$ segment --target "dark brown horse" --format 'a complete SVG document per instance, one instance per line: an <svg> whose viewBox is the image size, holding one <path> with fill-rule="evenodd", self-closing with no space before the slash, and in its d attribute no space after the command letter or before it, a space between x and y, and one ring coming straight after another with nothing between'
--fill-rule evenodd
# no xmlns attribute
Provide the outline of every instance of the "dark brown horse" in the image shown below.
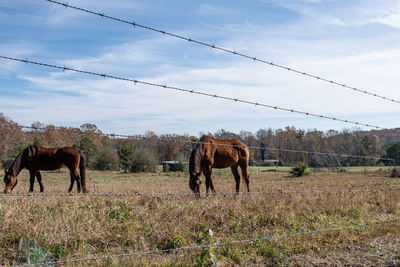
<svg viewBox="0 0 400 267"><path fill-rule="evenodd" d="M26 148L18 155L9 169L5 171L4 181L5 183L5 188L4 193L11 193L17 183L17 177L21 170L24 168L28 169L30 173L30 187L29 192L33 192L35 175L40 186L40 192L44 191L40 170L56 170L65 166L70 170L71 182L68 192L71 192L75 181L77 182L77 190L79 194L82 186L83 193L87 193L85 178L85 171L84 158L78 149L71 147L47 148L31 145ZM79 168L79 174L78 171L78 166Z"/></svg>
<svg viewBox="0 0 400 267"><path fill-rule="evenodd" d="M196 194L200 195L200 185L201 183L200 176L202 172L206 178L206 191L208 195L210 186L213 193L216 193L211 178L212 168L225 168L230 167L236 182L236 192L239 193L240 179L238 168L240 166L244 180L246 184L248 193L250 192L249 185L249 176L248 169L249 155L250 155L248 147L242 142L238 140L218 140L208 136L202 136L191 153L189 163L190 180L189 185L192 191Z"/></svg>

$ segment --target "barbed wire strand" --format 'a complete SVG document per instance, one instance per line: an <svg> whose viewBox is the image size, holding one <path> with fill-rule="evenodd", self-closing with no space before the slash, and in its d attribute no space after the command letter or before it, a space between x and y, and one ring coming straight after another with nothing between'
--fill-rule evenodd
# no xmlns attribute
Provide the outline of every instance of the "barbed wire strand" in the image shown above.
<svg viewBox="0 0 400 267"><path fill-rule="evenodd" d="M301 150L286 149L267 147L250 146L246 145L249 149L266 150L285 152L296 153L311 154L332 156L345 157L380 160L385 161L396 161L391 158L364 156L347 154L328 152L321 152ZM18 125L18 127L26 129L37 130L41 130L66 131L78 134L91 134L112 137L118 137L129 138L137 140L150 140L147 137L139 135L126 135L111 133L112 134L97 132L92 132L86 133L80 130L75 129L59 128L61 127L51 128L31 126ZM222 144L203 142L192 140L180 140L168 138L163 138L159 141L163 141L167 140L171 142L180 143L201 144L209 144L221 146L238 147L242 147L242 146L226 144Z"/></svg>
<svg viewBox="0 0 400 267"><path fill-rule="evenodd" d="M266 64L270 66L275 67L289 71L298 74L321 81L325 82L361 93L382 99L388 101L396 103L400 103L400 101L393 99L374 93L369 92L365 90L359 89L355 87L319 76L305 72L286 66L252 56L247 55L239 52L207 43L202 41L197 40L179 35L155 28L137 23L133 21L128 21L123 19L92 11L86 9L52 0L46 0L46 1L63 6L69 8L84 12L95 15L112 20L127 24L140 28L148 30L159 33L190 42L194 43L224 52Z"/></svg>
<svg viewBox="0 0 400 267"><path fill-rule="evenodd" d="M354 225L332 228L317 230L307 231L295 233L291 233L280 235L276 235L257 238L250 238L246 239L212 243L212 244L195 245L177 248L169 249L142 251L129 253L115 254L96 256L81 258L69 259L57 261L53 261L30 264L15 265L12 267L17 267L40 266L62 264L73 263L85 261L92 261L103 260L107 259L149 255L166 253L177 252L207 248L212 247L216 247L232 245L238 244L260 242L270 240L288 238L292 238L307 235L311 235L327 233L353 229L370 227L381 224L394 223L398 222L398 219L394 219L392 220L376 221L374 222Z"/></svg>
<svg viewBox="0 0 400 267"><path fill-rule="evenodd" d="M142 193L138 192L130 193L113 193L88 193L84 194L76 193L25 193L7 194L1 193L0 197L162 197L195 196L196 194L188 192L186 193L182 192L148 193ZM271 191L249 192L225 192L207 193L203 193L200 195L209 196L213 195L220 196L233 196L237 195L242 196L265 195L273 195L280 194L278 195L289 194L303 194L307 193L316 194L339 193L360 193L373 192L396 191L400 191L400 188L376 188L372 189L368 188L369 189L348 189L328 190L324 189L306 190L287 190Z"/></svg>
<svg viewBox="0 0 400 267"><path fill-rule="evenodd" d="M262 103L225 96L209 93L188 89L173 86L169 86L165 84L160 84L152 82L143 81L135 79L120 77L103 73L103 74L90 71L82 70L71 68L64 66L60 66L51 64L32 61L25 59L21 59L10 57L0 55L0 58L30 64L48 67L58 69L65 71L69 71L91 75L130 82L132 82L135 84L139 84L173 90L183 92L205 96L213 98L217 98L235 102L239 103L248 104L255 106L263 107L271 109L294 113L314 117L326 119L342 122L359 126L364 126L377 129L384 129L384 127L377 126L365 123L343 119L338 118L330 116L317 114L309 112L301 111Z"/></svg>

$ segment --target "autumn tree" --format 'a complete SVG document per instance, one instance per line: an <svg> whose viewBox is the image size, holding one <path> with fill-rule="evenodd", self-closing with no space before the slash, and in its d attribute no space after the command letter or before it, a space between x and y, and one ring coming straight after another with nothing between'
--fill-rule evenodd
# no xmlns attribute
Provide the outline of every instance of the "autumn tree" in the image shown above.
<svg viewBox="0 0 400 267"><path fill-rule="evenodd" d="M4 116L1 112L0 115L0 164L8 167L20 151L21 152L27 145L25 133L22 130L18 125L18 124Z"/></svg>

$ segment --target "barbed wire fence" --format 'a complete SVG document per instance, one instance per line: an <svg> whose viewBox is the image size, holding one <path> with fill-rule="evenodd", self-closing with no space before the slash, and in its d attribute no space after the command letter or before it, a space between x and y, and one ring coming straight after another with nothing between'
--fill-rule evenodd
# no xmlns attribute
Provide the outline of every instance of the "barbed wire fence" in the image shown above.
<svg viewBox="0 0 400 267"><path fill-rule="evenodd" d="M110 75L97 73L83 70L79 70L45 63L30 61L26 59L19 59L10 57L0 56L0 58L37 65L59 69L65 70L69 70L81 73L105 77L137 83L169 89L198 94L203 95L210 97L217 98L221 98L227 100L249 104L255 105L256 106L272 108L276 110L281 110L289 112L295 113L327 119L353 124L360 126L365 126L374 128L379 129L383 129L382 127L376 126L355 121L351 121L329 116L321 115L316 114L292 109L283 108L276 106L268 105L256 102L252 102L250 101L207 93L181 88L174 87L165 85L146 82L128 78L124 78ZM387 160L394 161L390 159L365 156L348 155L344 154L323 152L316 152L296 150L284 149L280 149L267 147L264 149L268 149L271 151L278 151L292 153L298 153L320 155L325 155L331 157L353 157L359 158L380 160L384 161ZM132 138L132 136L116 134L108 134L109 137L115 137ZM261 149L258 147L248 147L251 149ZM29 128L29 126L24 126L24 128Z"/></svg>
<svg viewBox="0 0 400 267"><path fill-rule="evenodd" d="M400 187L396 188L378 188L356 189L342 189L334 190L326 189L304 190L280 190L276 191L244 192L225 192L207 193L203 193L200 195L209 196L245 196L278 195L301 194L320 194L343 193L352 193L356 194L360 193L381 192L400 191ZM134 193L89 193L85 194L75 193L25 193L7 194L1 193L0 197L192 197L196 195L194 193L174 192L146 193L136 192Z"/></svg>
<svg viewBox="0 0 400 267"><path fill-rule="evenodd" d="M37 65L61 70L66 71L70 71L90 75L118 80L155 87L167 89L182 92L204 96L213 98L217 99L221 99L233 102L252 105L256 107L261 107L288 112L314 117L336 121L359 126L365 126L371 128L380 129L384 129L384 127L374 125L366 123L344 119L336 117L309 112L272 105L232 97L209 93L204 92L196 90L183 88L170 85L151 82L111 75L104 73L99 73L91 71L83 70L62 66L23 59L11 57L0 55L0 58L8 60L15 61L28 64Z"/></svg>
<svg viewBox="0 0 400 267"><path fill-rule="evenodd" d="M89 257L68 259L57 261L32 264L14 265L17 266L37 266L62 264L102 260L116 258L157 254L171 252L178 252L205 248L231 245L243 243L250 243L282 238L292 238L300 236L311 235L344 230L349 230L374 226L381 224L398 222L398 220L389 220L362 224L302 232L246 239L221 242L205 245L195 245L172 249L142 251L130 253L107 255L101 255ZM382 127L339 118L271 105L230 97L193 90L133 79L104 74L83 70L76 69L44 63L4 56L0 56L0 58L53 68L108 78L168 89L241 103L246 104L310 116L379 129L385 129ZM135 26L167 35L211 48L255 61L263 63L325 82L365 94L380 98L391 102L400 103L400 101L363 90L321 77L278 64L244 54L235 51L164 31L154 28L88 10L51 0L46 0L50 2L81 11ZM108 193L74 194L0 194L0 197L62 197L66 196L75 197L114 197L143 196L147 197L170 196L189 196L194 194L188 193L170 192L172 193ZM237 193L227 192L219 192L215 194L224 196L235 195L251 196L254 195L289 194L312 193L320 194L327 193L355 193L379 191L399 191L400 188L379 189L317 190L288 190L264 192L241 192ZM385 158L322 152L273 148L266 147L266 149L291 153L300 153L344 157L351 157L393 161L393 159ZM114 134L102 134L112 137L134 138L134 136ZM181 140L184 142L193 144L199 141L195 141ZM36 127L28 126L19 126L22 128L28 128L33 129ZM249 148L256 149L260 149L260 147L249 146Z"/></svg>
<svg viewBox="0 0 400 267"><path fill-rule="evenodd" d="M395 219L391 220L386 220L354 225L332 228L318 230L306 231L294 233L290 233L281 235L275 235L256 238L252 238L222 242L217 242L209 244L199 245L194 245L176 248L167 249L142 251L129 253L115 254L93 256L89 257L68 259L64 260L43 262L32 264L13 265L13 267L43 266L49 265L53 265L73 263L82 262L104 260L108 259L129 257L150 255L157 254L177 252L182 252L192 250L202 249L212 247L230 246L231 245L249 243L261 242L270 240L279 239L301 237L301 236L321 234L332 232L336 232L346 230L354 230L359 228L363 228L376 226L380 224L397 223L400 219Z"/></svg>
<svg viewBox="0 0 400 267"><path fill-rule="evenodd" d="M175 253L210 247L217 247L245 243L250 243L282 238L292 238L299 236L311 235L324 233L366 227L376 225L382 223L386 223L397 222L398 220L384 221L371 223L318 230L280 235L257 238L253 238L214 243L209 245L196 245L172 249L141 251L129 253L91 256L90 257L66 259L58 261L46 262L32 264L14 265L17 266L37 266L75 263L89 261L96 261L109 259L158 254L171 252ZM42 194L0 194L0 197L141 197L159 197L163 196L167 197L192 196L192 193L168 192L170 193L110 193L76 194L50 194L46 193ZM308 193L315 194L342 193L364 193L369 192L400 191L400 188L383 188L381 189L370 189L326 190L288 190L264 192L239 192L238 195L245 196L285 194L304 194ZM355 155L298 150L284 149L263 147L263 149L268 149L287 152L337 156L363 158L379 159L388 160L394 160L388 158L366 157ZM98 134L111 137L146 139L146 137L115 134L89 133L90 134ZM34 130L48 130L50 129L45 127L21 126L17 127ZM174 142L183 142L193 144L199 143L198 141L190 140L174 140ZM228 196L237 194L230 192L219 192L215 195ZM87 134L79 130L72 130L73 132L81 134ZM50 130L55 130L70 131L70 129L61 129L55 128ZM249 146L249 148L256 149L260 149L260 147L254 146ZM212 195L210 194L202 194L205 195Z"/></svg>
<svg viewBox="0 0 400 267"><path fill-rule="evenodd" d="M45 0L47 1L68 8L73 9L90 14L122 23L147 30L163 34L171 37L176 38L193 43L213 49L251 60L253 61L262 63L298 74L314 79L325 82L344 88L368 95L385 100L396 103L400 103L400 100L393 99L374 93L351 86L329 79L312 74L302 71L286 66L262 59L232 50L211 44L180 35L169 32L159 29L123 19L111 16L79 7L70 5L68 3L64 3L52 0Z"/></svg>

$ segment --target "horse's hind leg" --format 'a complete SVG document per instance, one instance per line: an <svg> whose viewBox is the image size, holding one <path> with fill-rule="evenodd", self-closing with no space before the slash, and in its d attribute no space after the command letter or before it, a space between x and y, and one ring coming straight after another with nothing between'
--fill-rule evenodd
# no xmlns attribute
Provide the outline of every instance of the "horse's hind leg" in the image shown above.
<svg viewBox="0 0 400 267"><path fill-rule="evenodd" d="M243 177L247 187L247 191L250 192L249 185L250 182L249 179L248 165L246 164L242 164L240 167L242 171L242 177Z"/></svg>
<svg viewBox="0 0 400 267"><path fill-rule="evenodd" d="M75 181L77 182L77 192L80 193L81 189L81 180L78 172L75 168L74 170L70 170L71 182L71 186L69 190L69 192L71 192L74 180Z"/></svg>
<svg viewBox="0 0 400 267"><path fill-rule="evenodd" d="M75 178L77 183L77 190L79 194L81 190L81 178L78 173Z"/></svg>
<svg viewBox="0 0 400 267"><path fill-rule="evenodd" d="M43 192L44 191L44 187L42 183L42 177L40 172L38 170L36 173L36 177L40 187L40 192Z"/></svg>
<svg viewBox="0 0 400 267"><path fill-rule="evenodd" d="M240 176L238 170L238 165L234 165L230 167L232 168L231 169L232 173L234 176L236 184L236 191L237 195L239 193L240 183Z"/></svg>

